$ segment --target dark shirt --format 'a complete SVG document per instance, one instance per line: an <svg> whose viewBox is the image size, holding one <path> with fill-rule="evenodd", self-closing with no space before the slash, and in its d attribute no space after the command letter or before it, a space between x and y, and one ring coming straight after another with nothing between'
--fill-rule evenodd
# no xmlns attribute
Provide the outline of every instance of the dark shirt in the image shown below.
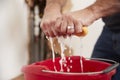
<svg viewBox="0 0 120 80"><path fill-rule="evenodd" d="M107 27L112 31L116 32L120 32L120 13L116 13L116 14L109 16L103 18L104 23L105 21L105 26Z"/></svg>

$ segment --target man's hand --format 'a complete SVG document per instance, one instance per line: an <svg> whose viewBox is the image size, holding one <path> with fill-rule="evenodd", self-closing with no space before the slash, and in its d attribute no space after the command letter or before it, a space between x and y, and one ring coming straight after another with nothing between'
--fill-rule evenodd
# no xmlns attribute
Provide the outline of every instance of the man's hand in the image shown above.
<svg viewBox="0 0 120 80"><path fill-rule="evenodd" d="M60 34L56 32L56 27L55 26L56 22L62 22L58 19L61 17L62 13L62 9L66 3L67 0L47 0L46 6L44 12L44 14L42 19L41 24L40 26L43 31L46 35L47 36L53 37L59 35L60 35Z"/></svg>
<svg viewBox="0 0 120 80"><path fill-rule="evenodd" d="M96 20L103 17L111 15L117 12L120 12L120 0L96 0L96 2L88 7L84 9L73 12L65 13L67 14L62 14L62 17L61 15L61 11L60 13L61 7L62 5L59 4L60 2L53 5L53 3L50 7L52 6L53 11L51 10L46 9L43 18L41 25L41 27L46 35L49 36L53 37L57 36L62 35L64 36L78 33L82 32L82 27L84 26L88 26L94 22ZM62 1L60 0L54 0L57 1ZM48 12L50 13L46 13L46 11ZM53 0L52 0L50 1L55 1Z"/></svg>
<svg viewBox="0 0 120 80"><path fill-rule="evenodd" d="M62 18L61 24L59 28L55 27L59 30L55 30L60 32L59 33L63 34L64 35L70 35L80 33L82 32L82 27L87 26L88 26L93 23L96 19L96 16L95 18L94 14L91 9L87 8L82 10L77 11L64 14L63 14L61 18Z"/></svg>
<svg viewBox="0 0 120 80"><path fill-rule="evenodd" d="M70 35L82 32L82 27L91 25L93 22L100 18L111 15L117 12L120 12L120 1L118 0L103 0L105 1L101 0L96 0L96 2L88 7L84 9L73 12L70 12L62 15L61 20L63 21L59 22L56 22L56 24L60 24L58 28L58 26L55 26L54 30L55 28L54 32L59 33L63 35Z"/></svg>

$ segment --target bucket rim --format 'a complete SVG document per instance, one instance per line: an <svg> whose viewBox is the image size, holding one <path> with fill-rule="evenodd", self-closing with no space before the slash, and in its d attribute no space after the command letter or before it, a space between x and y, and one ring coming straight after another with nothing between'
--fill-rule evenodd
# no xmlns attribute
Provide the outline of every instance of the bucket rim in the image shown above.
<svg viewBox="0 0 120 80"><path fill-rule="evenodd" d="M73 76L77 75L75 76L84 75L82 76L87 75L93 76L103 74L109 74L113 75L116 71L116 69L115 69L119 64L118 65L111 68L110 67L110 70L104 71L104 70L93 72L86 72L82 73L68 72L59 72L53 71L48 68L47 67L42 65L42 66L37 65L39 66L33 66L37 63L39 62L37 62L30 65L27 65L22 68L22 72L25 74L29 73L34 74L40 75L38 74L42 73L42 75L49 74L47 75L52 74L54 74L52 75L56 74L69 76L70 75L75 75ZM109 65L109 66L108 65L108 69L109 67L110 66L111 67L111 63L107 63L110 62L111 62L115 64L119 63L113 60L98 58L84 58L85 60L89 60L104 61L108 61L103 63L105 63ZM81 57L79 56L71 56L74 57ZM50 60L52 59L48 59L48 61ZM44 62L43 60L42 62ZM41 63L40 61L39 63Z"/></svg>
<svg viewBox="0 0 120 80"><path fill-rule="evenodd" d="M90 60L103 61L107 62L109 65L109 63L113 63L113 65L110 65L108 68L101 71L91 72L84 72L80 73L70 72L59 72L61 71L57 72L59 71L54 71L46 69L43 69L42 72L45 73L59 74L68 75L92 75L103 74L111 72L115 72L116 71L115 68L119 66L119 63L113 60L100 58L85 58L86 60Z"/></svg>

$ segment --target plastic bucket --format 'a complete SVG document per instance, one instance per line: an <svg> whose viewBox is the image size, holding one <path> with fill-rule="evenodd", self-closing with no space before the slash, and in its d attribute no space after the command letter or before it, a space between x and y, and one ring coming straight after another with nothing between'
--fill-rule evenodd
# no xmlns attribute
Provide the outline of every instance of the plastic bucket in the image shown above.
<svg viewBox="0 0 120 80"><path fill-rule="evenodd" d="M111 80L112 76L115 74L116 70L115 68L119 65L118 63L114 64L113 65L107 62L100 61L92 59L86 59L82 58L83 64L83 71L85 72L81 73L80 57L78 56L74 56L69 58L72 60L72 64L70 61L68 56L66 59L67 61L66 65L68 66L66 67L63 66L64 72L60 72L61 67L59 63L60 58L56 58L54 64L53 61L51 59L39 62L34 63L30 65L25 66L22 68L22 72L24 73L25 80ZM71 67L70 72L67 72L68 67L69 67L72 66L72 69ZM54 65L56 66L57 72L55 71L54 70Z"/></svg>

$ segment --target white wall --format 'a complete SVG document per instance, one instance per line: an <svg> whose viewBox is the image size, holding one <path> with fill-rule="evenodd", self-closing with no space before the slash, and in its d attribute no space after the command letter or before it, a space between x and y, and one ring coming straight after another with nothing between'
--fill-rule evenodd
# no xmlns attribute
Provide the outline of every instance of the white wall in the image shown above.
<svg viewBox="0 0 120 80"><path fill-rule="evenodd" d="M28 60L27 43L28 45L28 36L27 29L28 31L27 22L27 10L25 6L23 1L25 0L0 0L0 80L9 80L14 77L19 75L21 72L21 67L26 64L27 64Z"/></svg>

